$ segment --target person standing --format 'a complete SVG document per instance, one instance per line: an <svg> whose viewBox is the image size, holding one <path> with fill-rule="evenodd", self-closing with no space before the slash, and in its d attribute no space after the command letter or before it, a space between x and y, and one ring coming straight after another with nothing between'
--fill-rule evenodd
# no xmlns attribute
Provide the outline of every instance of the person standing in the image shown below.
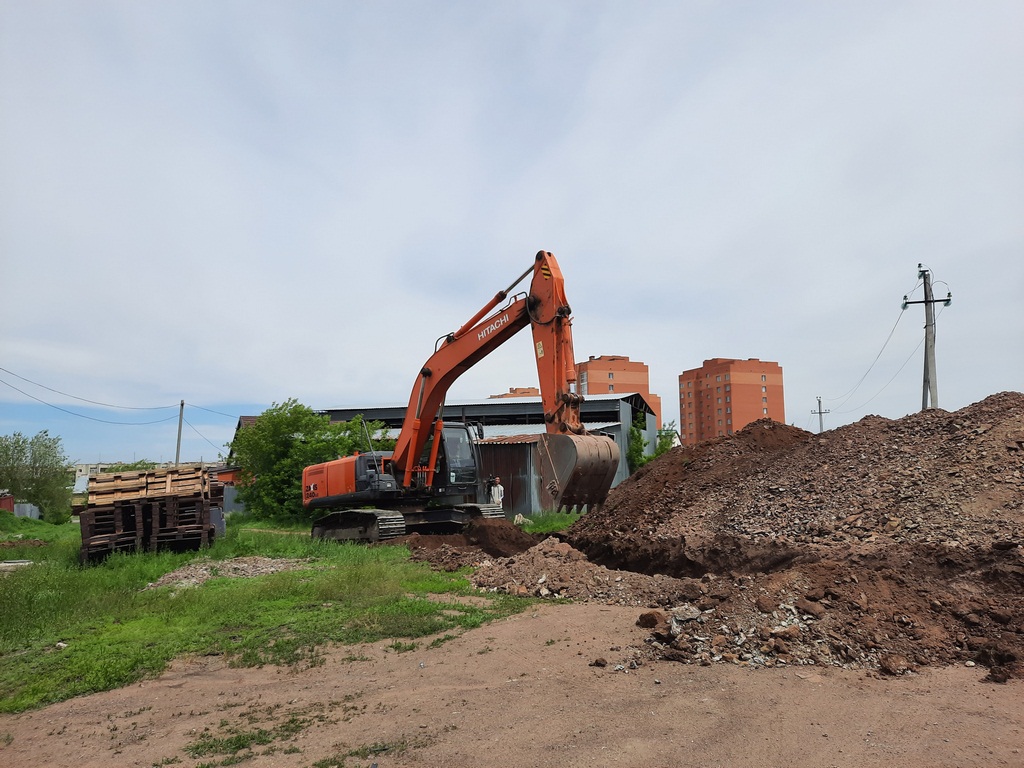
<svg viewBox="0 0 1024 768"><path fill-rule="evenodd" d="M492 504L503 507L504 489L501 483L500 477L495 477L492 484L490 494L490 499Z"/></svg>

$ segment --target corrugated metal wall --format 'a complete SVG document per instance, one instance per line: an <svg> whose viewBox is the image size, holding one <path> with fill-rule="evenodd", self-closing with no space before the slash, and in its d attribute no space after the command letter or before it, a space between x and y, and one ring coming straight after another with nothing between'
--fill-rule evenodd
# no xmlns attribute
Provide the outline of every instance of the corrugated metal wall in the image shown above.
<svg viewBox="0 0 1024 768"><path fill-rule="evenodd" d="M536 489L539 481L535 466L535 443L483 443L479 445L481 458L481 473L483 478L494 476L500 477L505 490L504 507L506 518L512 519L518 514L528 516L534 513L537 502Z"/></svg>

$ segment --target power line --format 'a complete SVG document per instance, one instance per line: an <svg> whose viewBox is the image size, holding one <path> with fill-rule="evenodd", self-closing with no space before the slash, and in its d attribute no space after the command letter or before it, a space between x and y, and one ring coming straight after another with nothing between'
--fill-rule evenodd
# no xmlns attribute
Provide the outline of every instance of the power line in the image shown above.
<svg viewBox="0 0 1024 768"><path fill-rule="evenodd" d="M822 398L825 400L833 401L842 399L844 400L835 407L840 408L844 406L865 380L883 353L891 339L905 311L901 308L900 313L897 318L884 343L871 364L852 389L843 395L831 398Z"/></svg>
<svg viewBox="0 0 1024 768"><path fill-rule="evenodd" d="M184 423L188 425L197 435L211 445L215 450L220 451L224 446L218 446L213 443L201 433L199 431L195 426L191 424L188 420L183 418Z"/></svg>
<svg viewBox="0 0 1024 768"><path fill-rule="evenodd" d="M91 400L66 393L52 388L24 377L5 368L0 367L0 370L21 380L60 395L91 404L109 408L129 410L158 410L179 407L176 405L149 407L139 407L115 405Z"/></svg>
<svg viewBox="0 0 1024 768"><path fill-rule="evenodd" d="M241 417L237 415L228 414L186 402L187 406L219 415L232 419L236 420Z"/></svg>
<svg viewBox="0 0 1024 768"><path fill-rule="evenodd" d="M886 384L868 400L856 407L847 411L839 411L836 415L853 413L857 412L874 400L879 395L893 382L906 366L924 343L925 339L923 337ZM944 306L939 309L936 319L942 314Z"/></svg>
<svg viewBox="0 0 1024 768"><path fill-rule="evenodd" d="M101 423L116 425L139 426L157 424L173 420L177 418L173 415L167 418L144 422L125 422L108 420L90 416L69 410L48 402L28 393L1 379L0 382L5 385L27 397L49 407L67 414L81 418Z"/></svg>

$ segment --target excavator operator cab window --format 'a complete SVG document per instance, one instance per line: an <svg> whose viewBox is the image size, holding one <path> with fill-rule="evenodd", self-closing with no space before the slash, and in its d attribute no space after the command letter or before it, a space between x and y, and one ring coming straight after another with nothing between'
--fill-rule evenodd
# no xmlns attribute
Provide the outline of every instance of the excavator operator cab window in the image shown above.
<svg viewBox="0 0 1024 768"><path fill-rule="evenodd" d="M461 425L450 427L446 426L443 432L445 451L448 465L449 483L460 484L475 483L477 479L477 466L476 455L468 428Z"/></svg>

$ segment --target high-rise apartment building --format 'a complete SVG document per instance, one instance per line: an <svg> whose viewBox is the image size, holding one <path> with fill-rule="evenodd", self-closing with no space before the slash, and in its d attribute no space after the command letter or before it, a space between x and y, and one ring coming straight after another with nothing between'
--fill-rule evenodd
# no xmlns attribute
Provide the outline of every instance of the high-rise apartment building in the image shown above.
<svg viewBox="0 0 1024 768"><path fill-rule="evenodd" d="M661 429L661 397L650 392L649 369L645 363L630 361L629 356L603 355L598 357L590 356L588 360L576 364L578 393L582 395L616 393L639 393L654 413L657 429Z"/></svg>
<svg viewBox="0 0 1024 768"><path fill-rule="evenodd" d="M716 358L705 361L700 368L685 371L679 376L680 440L685 447L714 437L730 435L757 419L768 418L785 424L782 368L776 363L753 358L745 360Z"/></svg>

